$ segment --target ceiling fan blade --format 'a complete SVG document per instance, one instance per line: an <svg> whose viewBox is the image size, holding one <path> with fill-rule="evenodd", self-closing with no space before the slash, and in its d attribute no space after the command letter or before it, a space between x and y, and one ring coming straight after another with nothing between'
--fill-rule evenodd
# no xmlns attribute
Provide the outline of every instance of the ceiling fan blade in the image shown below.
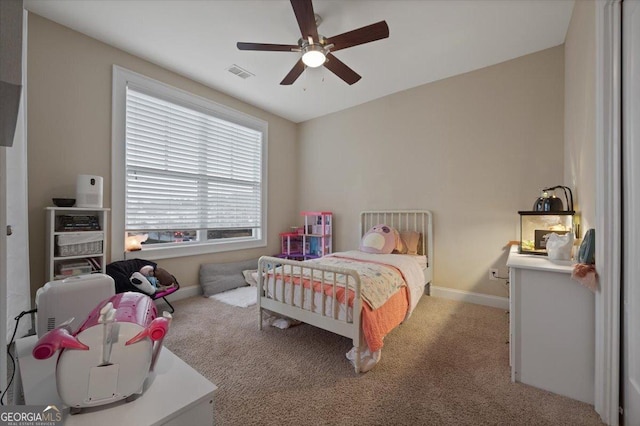
<svg viewBox="0 0 640 426"><path fill-rule="evenodd" d="M290 52L294 49L299 49L298 45L271 44L262 43L237 42L237 48L240 50L265 51L285 51Z"/></svg>
<svg viewBox="0 0 640 426"><path fill-rule="evenodd" d="M382 21L335 36L327 39L327 44L334 44L330 51L335 51L355 46L389 37L389 29L386 21Z"/></svg>
<svg viewBox="0 0 640 426"><path fill-rule="evenodd" d="M311 0L290 0L301 32L302 38L306 40L310 36L312 37L314 42L318 42L318 32L312 2Z"/></svg>
<svg viewBox="0 0 640 426"><path fill-rule="evenodd" d="M351 85L355 83L361 79L361 76L354 71L349 67L333 55L330 52L327 56L327 62L323 65L347 83Z"/></svg>
<svg viewBox="0 0 640 426"><path fill-rule="evenodd" d="M280 83L282 85L289 85L293 84L300 75L301 75L305 68L305 65L300 58L291 70Z"/></svg>

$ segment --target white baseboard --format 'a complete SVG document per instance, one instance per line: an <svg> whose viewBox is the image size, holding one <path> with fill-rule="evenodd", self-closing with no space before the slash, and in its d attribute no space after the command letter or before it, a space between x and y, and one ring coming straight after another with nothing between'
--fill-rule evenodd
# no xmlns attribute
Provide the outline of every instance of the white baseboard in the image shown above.
<svg viewBox="0 0 640 426"><path fill-rule="evenodd" d="M504 297L495 296L478 293L429 285L429 293L431 296L466 302L508 310L509 304L508 298ZM167 298L171 301L175 301L203 294L202 293L201 286L194 286L182 287Z"/></svg>
<svg viewBox="0 0 640 426"><path fill-rule="evenodd" d="M181 287L178 291L171 295L173 300L178 300L187 298L192 297L198 295L202 295L202 289L198 284L193 286Z"/></svg>
<svg viewBox="0 0 640 426"><path fill-rule="evenodd" d="M430 296L439 297L457 301L461 301L471 303L498 308L508 310L509 308L509 299L506 297L502 297L483 294L454 289L434 286L430 285Z"/></svg>
<svg viewBox="0 0 640 426"><path fill-rule="evenodd" d="M202 295L202 290L200 286L196 285L192 286L182 287L175 292L168 296L167 295L167 299L173 302L179 300L184 299L198 295Z"/></svg>

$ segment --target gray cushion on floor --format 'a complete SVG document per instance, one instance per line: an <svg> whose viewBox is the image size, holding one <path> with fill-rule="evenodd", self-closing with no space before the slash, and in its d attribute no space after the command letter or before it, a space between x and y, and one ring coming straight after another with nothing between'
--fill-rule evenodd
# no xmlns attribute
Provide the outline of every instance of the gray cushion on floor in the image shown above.
<svg viewBox="0 0 640 426"><path fill-rule="evenodd" d="M247 285L242 271L249 269L257 269L258 262L258 258L254 259L227 263L207 264L202 264L200 267L199 277L204 296L207 297L222 292Z"/></svg>

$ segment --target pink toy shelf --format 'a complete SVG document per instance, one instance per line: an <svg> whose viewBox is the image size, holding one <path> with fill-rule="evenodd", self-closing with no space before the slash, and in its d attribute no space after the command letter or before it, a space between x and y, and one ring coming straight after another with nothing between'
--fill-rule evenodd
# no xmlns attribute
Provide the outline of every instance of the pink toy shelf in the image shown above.
<svg viewBox="0 0 640 426"><path fill-rule="evenodd" d="M304 225L296 229L296 232L290 232L280 233L281 243L281 252L278 256L283 258L297 260L306 260L321 257L332 252L332 213L325 211L304 211L300 213L304 218Z"/></svg>

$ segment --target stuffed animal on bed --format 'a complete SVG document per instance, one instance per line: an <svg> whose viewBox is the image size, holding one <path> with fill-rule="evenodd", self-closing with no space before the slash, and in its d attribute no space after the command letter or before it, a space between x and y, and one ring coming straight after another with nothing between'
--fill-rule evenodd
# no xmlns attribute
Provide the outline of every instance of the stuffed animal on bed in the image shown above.
<svg viewBox="0 0 640 426"><path fill-rule="evenodd" d="M389 254L398 249L398 246L402 244L398 231L388 225L380 224L371 228L362 238L360 246L360 250L367 253L382 254Z"/></svg>
<svg viewBox="0 0 640 426"><path fill-rule="evenodd" d="M163 290L176 284L175 283L173 276L168 272L162 268L158 267L155 268L150 265L145 265L137 272L135 272L131 275L130 280L131 284L137 288L142 292L149 295L154 295L156 291Z"/></svg>

